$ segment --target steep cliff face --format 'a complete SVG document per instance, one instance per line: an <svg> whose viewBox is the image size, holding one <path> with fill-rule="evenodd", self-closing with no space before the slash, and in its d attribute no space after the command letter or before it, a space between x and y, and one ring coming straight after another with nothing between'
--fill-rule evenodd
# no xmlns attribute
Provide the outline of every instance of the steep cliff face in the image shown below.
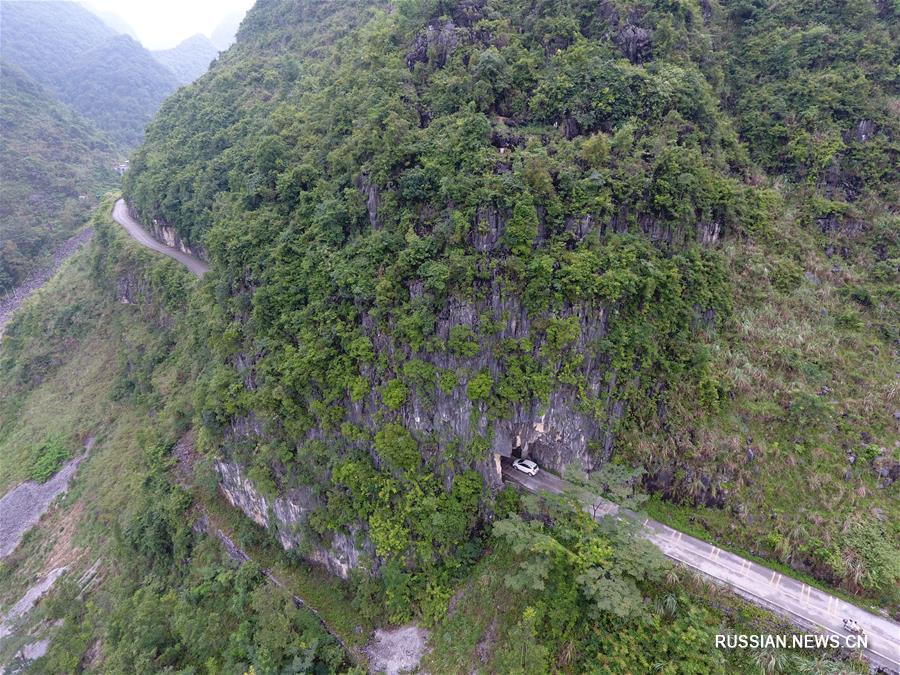
<svg viewBox="0 0 900 675"><path fill-rule="evenodd" d="M174 228L154 218L151 223L151 231L154 237L168 246L202 259L206 259L206 254L202 247L198 246L190 246L185 243Z"/></svg>
<svg viewBox="0 0 900 675"><path fill-rule="evenodd" d="M709 340L728 311L728 280L714 247L725 230L736 231L764 215L752 189L743 183L740 154L704 154L707 143L735 144L698 67L652 65L651 32L642 13L617 12L611 5L580 28L549 29L554 8L538 8L540 29L524 5L499 24L505 10L489 2L413 3L398 12L374 4L286 2L259 5L247 18L236 46L215 62L208 76L169 101L126 177L126 190L138 216L169 244L210 258L218 307L208 318L218 361L202 383L203 418L223 445L220 472L228 499L275 532L285 547L304 546L292 528L313 514L319 534L364 532L372 527L370 514L347 519L337 505L354 489L340 477L363 456L377 474L401 480L399 468L435 475L447 490L471 469L494 491L501 486L494 455L522 454L557 472L576 462L590 470L611 459L618 430L661 411L670 377L684 377L697 340ZM250 472L280 494L274 500L260 497L246 477ZM353 564L354 554L323 554L337 570ZM395 453L412 444L419 460L398 462ZM601 77L595 64L611 59L614 69ZM663 101L652 93L665 85L674 93ZM376 540L375 559L391 557Z"/></svg>
<svg viewBox="0 0 900 675"><path fill-rule="evenodd" d="M248 517L259 525L273 531L278 540L287 551L299 547L307 559L320 564L334 574L347 580L352 569L358 567L362 553L350 535L336 532L327 544L311 542L309 534L303 534L309 513L321 505L321 498L311 489L294 489L273 499L260 494L250 479L245 476L241 467L235 463L217 460L215 466L220 482L220 489L230 504L244 512Z"/></svg>
<svg viewBox="0 0 900 675"><path fill-rule="evenodd" d="M494 455L524 454L555 471L577 462L592 470L626 449L624 461L648 467L646 486L670 499L744 512L733 496L757 489L756 502L769 504L756 437L779 424L768 457L802 444L791 434L826 403L796 373L825 378L820 356L797 353L775 329L756 345L754 331L790 321L778 296L823 273L815 251L821 234L848 260L870 237L880 236L878 285L891 279L893 239L871 220L895 193L864 177L890 175L894 124L878 102L881 84L828 74L848 87L795 119L770 112L806 106L791 76L779 70L749 15L758 10L733 3L575 2L419 1L399 3L271 0L250 11L235 44L200 81L175 93L152 126L126 177L126 193L142 222L155 223L157 236L209 259L200 329L213 354L198 382L198 415L224 460L266 493L293 500L302 513L264 519L286 545L305 546L283 524L306 520L317 537L356 533L371 543L375 561L411 572L435 563L422 551L458 551L489 516L499 483ZM847 23L841 6L805 4L801 10L775 7L774 27ZM433 511L458 523L444 543L413 501L418 489ZM770 75L762 100L744 96L759 82L741 60L746 52ZM859 7L861 20L884 37L888 22ZM267 497L265 504L242 503L259 522L278 505ZM759 371L747 349L790 357L770 359ZM858 67L885 78L887 56ZM813 52L796 62L813 72L824 64ZM815 117L828 131L799 128ZM796 181L787 188L764 172ZM734 325L735 299L745 317ZM784 380L777 396L765 387ZM847 60L858 52L842 42Z"/></svg>
<svg viewBox="0 0 900 675"><path fill-rule="evenodd" d="M589 469L610 457L614 434L610 431L622 415L624 402L616 398L619 374L612 370L599 345L607 333L607 308L589 303L566 305L555 318L569 328L571 339L560 353L544 365L541 374L550 384L564 366L573 367L572 377L578 377L582 392L573 386L558 386L541 398L530 395L528 380L514 381L509 377L510 360L519 357L538 363L546 346L544 326L535 326L542 321L528 311L518 290L505 286L502 279L492 276L478 299L450 298L435 317L433 337L446 345L462 339L473 341L441 351L413 351L378 326L375 316L362 316L361 323L376 353L401 354L405 352L441 373L464 373L456 387L411 384L406 400L393 415L420 438L434 437L441 448L460 444L467 447L477 438L489 439L488 451L505 456L521 454L557 471L576 461ZM361 375L373 384L362 399L347 401L347 417L352 423L376 432L379 416L384 414L383 390L394 377L382 375L374 364L361 368ZM510 392L510 405L501 417L490 410L490 403L470 398L467 385L479 373L487 373L491 382L509 380L508 387L523 389ZM470 239L473 247L489 256L501 254L505 217L492 211L476 228ZM499 481L489 456L481 456L485 478L496 485ZM602 410L587 411L581 404L585 396L607 400ZM424 285L420 280L408 284L411 299L424 295ZM579 354L579 363L574 366L566 362L567 355ZM506 358L511 344L515 354ZM496 323L485 331L485 322Z"/></svg>

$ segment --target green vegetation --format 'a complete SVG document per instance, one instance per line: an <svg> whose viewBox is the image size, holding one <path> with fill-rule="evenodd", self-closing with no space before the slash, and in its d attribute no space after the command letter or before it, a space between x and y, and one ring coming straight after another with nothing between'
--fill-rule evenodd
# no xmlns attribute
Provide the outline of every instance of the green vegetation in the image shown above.
<svg viewBox="0 0 900 675"><path fill-rule="evenodd" d="M269 0L249 12L235 45L204 76L167 99L125 176L125 194L143 220L170 224L184 241L207 252L212 268L200 283L165 260L151 262L101 216L89 265L82 257L73 284L26 308L1 343L0 375L13 384L0 400L2 419L28 420L41 401L63 399L63 376L80 364L93 378L64 416L0 426L3 448L33 448L69 428L80 439L114 412L123 415L112 432L126 436L123 479L84 536L115 556L103 611L63 607L71 637L46 658L63 659L102 635L110 670L132 661L145 671L205 662L210 670L343 668L345 658L306 616L265 592L257 570L231 571L188 526L195 514L215 502L173 482L172 444L192 428L201 452L237 463L261 495L304 500L290 527L302 544L285 558L272 552L272 533L242 530L247 543L310 584L297 561L342 537L357 557L350 584L326 603L326 622L344 637L353 631L348 604L364 626L417 620L434 631L429 670L507 672L797 672L863 668L844 656L714 650L715 632L785 630L768 616L676 574L627 526L594 521L565 499L526 499L496 489L492 451L521 442L536 459L567 465L579 484L635 508L651 490L654 514L895 612L900 600L896 421L898 126L896 111L897 8L867 2L724 3L636 1L408 0L387 9L369 2ZM10 484L31 466L12 459L0 452L0 480ZM99 383L100 366L80 346L95 341L116 375Z"/></svg>
<svg viewBox="0 0 900 675"><path fill-rule="evenodd" d="M608 521L599 524L567 499L548 496L542 499L527 497L522 511L495 522L491 552L480 561L453 599L447 618L436 627L430 641L433 648L422 666L431 672L508 672L512 673L591 672L733 673L738 672L866 672L863 662L842 660L835 654L812 655L803 651L715 650L714 634L730 631L747 634L792 632L792 628L684 573L667 567L658 551L620 522ZM626 483L618 483L613 490L625 489Z"/></svg>
<svg viewBox="0 0 900 675"><path fill-rule="evenodd" d="M146 253L108 218L112 202L107 198L93 222L96 245L80 253L12 321L0 349L0 371L5 385L0 396L0 483L5 487L21 478L22 450L27 439L49 433L33 450L38 453L33 470L49 475L51 464L69 455L71 446L63 432L96 440L65 500L0 568L0 596L6 606L52 565L66 564L72 567L48 600L30 614L27 626L52 626L53 641L47 655L32 665L35 672L73 672L81 668L118 673L177 671L200 665L210 672L244 673L252 666L259 672L334 672L347 670L349 657L313 614L295 606L288 592L272 586L253 562L238 567L226 557L219 542L192 530L199 513L192 493L175 481L172 447L191 415L191 395L183 385L191 367L191 352L173 346L187 319L184 302L195 279L171 260ZM24 643L4 644L0 657L8 658ZM132 304L120 303L123 292Z"/></svg>
<svg viewBox="0 0 900 675"><path fill-rule="evenodd" d="M0 59L17 66L50 91L65 104L92 122L120 146L133 147L141 141L145 127L165 97L177 88L178 81L173 73L156 61L150 53L128 35L118 35L88 10L76 2L4 2L0 32Z"/></svg>
<svg viewBox="0 0 900 675"><path fill-rule="evenodd" d="M59 437L50 437L35 451L36 458L31 468L30 476L32 480L41 483L45 482L51 478L71 456L70 451L65 440Z"/></svg>
<svg viewBox="0 0 900 675"><path fill-rule="evenodd" d="M174 95L151 128L126 180L126 193L141 217L169 222L186 241L204 245L213 263L205 328L215 363L202 375L200 408L212 440L249 414L262 421L269 442L235 455L286 488L296 467L316 463L321 494L331 489L328 471L376 452L367 441L390 424L404 424L427 461L419 469L444 479L476 466L494 438L516 437L515 420L562 394L575 402L569 424L592 430L587 453L646 469L645 485L674 502L719 509L707 521L710 534L891 606L897 602L895 569L862 549L872 512L892 524L899 514L887 478L898 461L890 375L895 354L896 277L897 121L891 112L893 9L823 2L765 8L730 2L719 5L628 3L409 2L388 13L368 4L281 0L254 9L235 44L199 83ZM342 435L351 403L364 416L364 434ZM328 462L306 451L308 434L322 435ZM889 559L899 550L896 528L883 527ZM468 416L461 422L432 414L439 410ZM566 447L563 461L587 458ZM847 464L872 445L871 458Z"/></svg>
<svg viewBox="0 0 900 675"><path fill-rule="evenodd" d="M20 284L37 265L46 262L47 255L85 221L97 204L97 192L118 182L114 170L118 155L115 146L90 123L60 103L16 66L3 61L0 65L0 168L0 295Z"/></svg>
<svg viewBox="0 0 900 675"><path fill-rule="evenodd" d="M171 49L152 51L153 56L157 61L174 74L180 84L187 84L195 80L206 72L211 61L216 59L218 51L214 44L205 35L197 34L186 39Z"/></svg>

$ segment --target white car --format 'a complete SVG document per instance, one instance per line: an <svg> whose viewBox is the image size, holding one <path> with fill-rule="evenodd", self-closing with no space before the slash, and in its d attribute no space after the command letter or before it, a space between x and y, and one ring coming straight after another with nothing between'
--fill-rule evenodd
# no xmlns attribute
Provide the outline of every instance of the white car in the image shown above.
<svg viewBox="0 0 900 675"><path fill-rule="evenodd" d="M531 476L535 476L539 469L538 465L533 461L529 459L516 459L513 463L514 467L521 472Z"/></svg>
<svg viewBox="0 0 900 675"><path fill-rule="evenodd" d="M844 628L850 632L857 635L864 636L865 632L861 625L853 619L849 619L845 618L843 621Z"/></svg>

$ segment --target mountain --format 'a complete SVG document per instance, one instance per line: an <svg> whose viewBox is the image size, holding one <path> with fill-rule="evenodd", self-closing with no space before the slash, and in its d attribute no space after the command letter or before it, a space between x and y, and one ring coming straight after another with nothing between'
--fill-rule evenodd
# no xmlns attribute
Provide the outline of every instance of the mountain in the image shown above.
<svg viewBox="0 0 900 675"><path fill-rule="evenodd" d="M58 101L17 67L0 62L0 216L0 294L18 285L38 262L85 220L97 202L96 193L117 184L115 168L119 155L116 146L89 122Z"/></svg>
<svg viewBox="0 0 900 675"><path fill-rule="evenodd" d="M0 30L0 54L5 61L15 64L72 108L94 122L117 143L133 146L140 141L145 126L164 98L179 85L175 76L157 62L149 52L129 36L116 34L97 17L75 2L5 2L2 6L2 26Z"/></svg>
<svg viewBox="0 0 900 675"><path fill-rule="evenodd" d="M248 476L261 494L280 499L304 491L301 507L319 515L268 521L286 543L321 547L320 556L374 556L410 576L436 565L434 535L402 496L426 479L447 487L475 471L490 491L501 487L494 456L522 452L550 470L641 465L659 518L703 518L705 535L779 560L823 580L896 606L898 538L873 511L896 523L897 509L885 492L898 470L890 364L896 354L897 160L898 121L890 102L895 90L890 44L897 44L895 9L872 3L805 2L771 6L597 2L409 2L387 12L378 3L275 0L258 4L241 25L236 44L201 81L169 98L132 161L125 193L142 220L167 225L184 241L209 255L215 303L205 330L214 355L199 386L204 433L222 453L221 480L234 495ZM847 491L849 480L860 495L822 520L822 504ZM449 561L468 535L464 527L442 544ZM441 489L421 499L450 499ZM347 554L348 538L363 546Z"/></svg>
<svg viewBox="0 0 900 675"><path fill-rule="evenodd" d="M127 146L134 146L141 140L145 127L163 100L179 85L172 72L157 62L149 52L128 35L118 35L91 49L80 54L73 60L56 88L62 100L94 122L115 140Z"/></svg>
<svg viewBox="0 0 900 675"><path fill-rule="evenodd" d="M200 33L184 40L175 47L165 50L160 50L152 52L155 59L175 75L181 84L188 84L206 72L211 61L217 57L218 51L215 45L205 36Z"/></svg>
<svg viewBox="0 0 900 675"><path fill-rule="evenodd" d="M0 348L0 487L46 478L70 456L82 461L68 497L55 503L2 568L0 598L29 598L61 573L63 581L0 644L0 659L17 657L33 639L51 640L35 672L224 672L355 672L622 673L869 672L870 650L722 649L721 636L805 634L812 619L835 630L851 614L890 650L893 624L877 613L900 619L900 432L897 425L898 216L897 9L891 2L640 0L259 0L207 74L166 99L135 152L122 186L133 215L159 238L204 257L210 269L201 278L143 246L111 218L113 195L95 212L93 242L7 326ZM664 559L659 549L685 550L692 534L690 566L724 565L722 588ZM727 590L737 571L767 598L754 604ZM787 598L805 615L781 618L768 610ZM540 464L536 477L515 472L516 455ZM639 515L612 510L600 495Z"/></svg>
<svg viewBox="0 0 900 675"><path fill-rule="evenodd" d="M233 44L241 22L245 15L243 12L234 12L227 15L223 18L212 32L210 37L211 41L219 51L223 51L229 48Z"/></svg>
<svg viewBox="0 0 900 675"><path fill-rule="evenodd" d="M17 65L37 82L52 88L64 80L66 72L74 60L81 54L100 45L117 34L99 18L77 3L51 0L44 2L35 1L5 2L0 7L0 51L4 60Z"/></svg>

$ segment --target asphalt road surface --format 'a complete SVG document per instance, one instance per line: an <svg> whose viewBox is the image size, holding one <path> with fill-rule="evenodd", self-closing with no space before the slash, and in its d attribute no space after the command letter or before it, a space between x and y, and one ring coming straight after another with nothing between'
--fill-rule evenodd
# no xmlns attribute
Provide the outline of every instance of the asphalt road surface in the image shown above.
<svg viewBox="0 0 900 675"><path fill-rule="evenodd" d="M115 203L112 215L113 219L121 225L141 245L170 257L181 263L191 272L199 277L203 276L209 269L205 262L194 256L160 242L145 230L130 214L124 199L120 199Z"/></svg>
<svg viewBox="0 0 900 675"><path fill-rule="evenodd" d="M868 612L827 593L700 540L648 519L643 522L645 535L668 557L729 588L739 595L786 618L802 629L828 635L848 636L842 624L844 618L854 618L863 628L868 636L868 648L863 651L870 663L892 673L900 673L900 625L884 617ZM505 457L501 460L503 479L532 492L545 491L558 494L575 488L572 484L542 469L533 478L512 467L512 460ZM615 504L599 497L585 498L585 508L596 507L597 518L621 513ZM621 515L635 515L622 510Z"/></svg>

